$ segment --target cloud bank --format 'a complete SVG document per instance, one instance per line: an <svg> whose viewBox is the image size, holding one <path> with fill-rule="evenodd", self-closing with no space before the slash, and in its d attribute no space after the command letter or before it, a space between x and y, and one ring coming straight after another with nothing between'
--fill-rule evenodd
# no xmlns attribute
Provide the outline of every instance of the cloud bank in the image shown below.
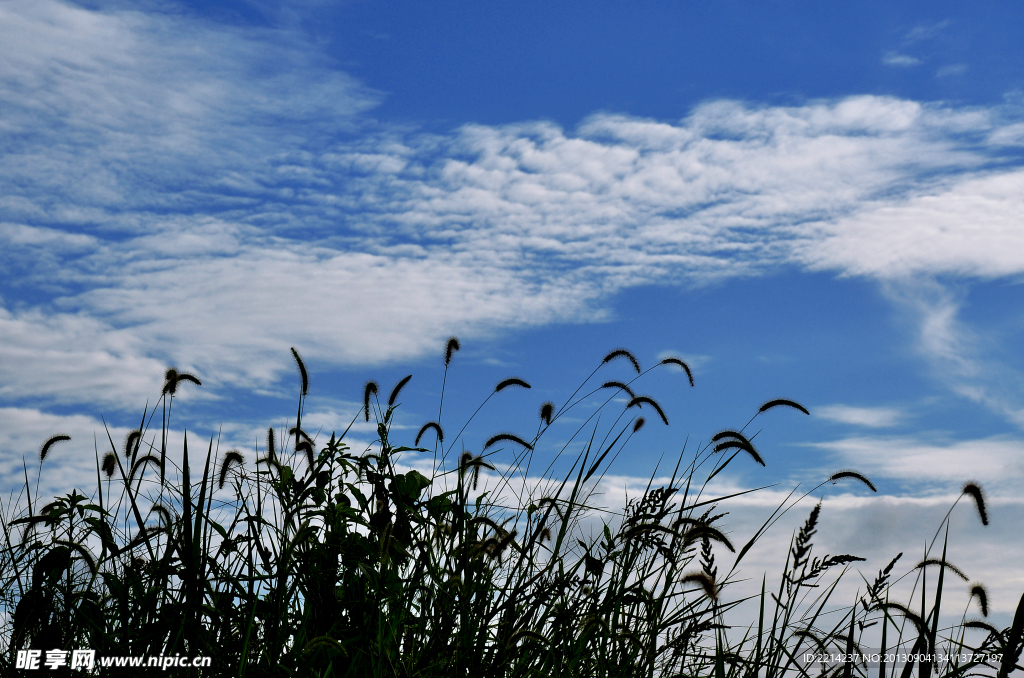
<svg viewBox="0 0 1024 678"><path fill-rule="evenodd" d="M910 305L920 317L922 353L961 365L954 387L1013 416L1024 407L969 368L981 362L940 279L981 280L1019 277L1024 268L1019 117L1009 108L969 109L869 95L783 107L714 100L671 122L599 113L570 131L542 121L497 127L468 125L441 134L374 121L371 110L379 98L287 31L227 27L181 13L95 10L49 1L9 3L0 8L0 127L4 131L0 171L0 250L5 273L0 283L0 358L5 366L0 393L8 402L89 403L131 408L158 389L161 369L169 363L211 376L211 387L267 387L288 366L286 346L300 342L307 359L337 365L371 364L418 357L454 332L468 337L558 321L586 322L604 319L611 295L635 285L706 285L731 277L756 277L791 267L878 280L896 302Z"/></svg>

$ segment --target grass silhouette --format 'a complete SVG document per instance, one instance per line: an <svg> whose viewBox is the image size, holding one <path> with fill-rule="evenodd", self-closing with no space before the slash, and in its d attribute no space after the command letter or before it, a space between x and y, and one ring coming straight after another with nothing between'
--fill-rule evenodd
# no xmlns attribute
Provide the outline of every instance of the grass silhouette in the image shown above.
<svg viewBox="0 0 1024 678"><path fill-rule="evenodd" d="M295 421L285 434L271 429L253 467L237 449L221 453L211 438L197 458L185 434L179 470L167 456L173 400L182 384L200 387L199 378L169 369L159 403L121 445L96 454L96 481L88 496L75 490L38 508L26 471L24 491L0 509L6 548L0 556L0 674L14 675L18 649L89 648L104 656L204 655L213 658L213 676L622 676L740 678L823 675L889 678L897 670L885 653L998 653L997 659L903 662L900 678L939 678L983 674L1004 677L1017 667L1024 633L1024 597L1011 627L1001 630L964 613L958 624L940 629L945 575L968 578L947 560L949 512L925 556L903 576L915 586L906 604L890 600L897 555L847 608L831 600L838 583L861 558L848 554L817 556L813 546L822 504L816 504L791 540L778 587L769 591L765 574L759 597L729 599L739 563L796 502L776 507L745 544L733 544L724 531L722 507L741 493L714 497L708 483L742 453L764 466L764 461L742 429L722 431L701 449L681 453L668 483L649 486L616 516L599 511L593 500L597 484L643 424L639 412L647 407L669 422L658 402L633 390L646 373L625 348L610 352L564 404L544 403L533 438L505 432L491 436L480 452L449 455L480 407L445 446L442 387L437 420L423 424L409 447L393 435L398 397L412 376L401 379L382 406L375 381L364 386L362 418L377 421L371 449L357 453L345 442L352 425L325 441L302 430L302 416L310 381L304 362L292 348L302 384ZM559 453L571 462L568 474L527 483L538 443L556 420L588 399L597 406ZM881 661L806 665L804 652L855 653L880 641ZM627 359L638 374L632 381L588 385L603 366L618 358ZM742 628L726 625L726 615L743 603L756 604L757 620ZM982 584L972 583L963 596L987 617L989 599ZM803 497L832 481L855 480L874 491L872 482L854 470L835 472ZM964 490L988 523L981 488L969 482ZM481 405L511 386L529 389L527 382L512 376L498 384ZM106 669L104 675L155 675L160 669ZM781 406L807 411L793 400L772 400L753 416ZM509 449L514 461L506 467L491 460L498 449ZM691 370L672 357L651 369L681 367L693 384ZM459 341L447 340L444 382ZM41 447L42 464L51 445L70 438L54 435ZM583 524L598 525L598 539L586 539ZM402 462L407 457L424 463L426 474ZM930 599L927 576L937 577Z"/></svg>

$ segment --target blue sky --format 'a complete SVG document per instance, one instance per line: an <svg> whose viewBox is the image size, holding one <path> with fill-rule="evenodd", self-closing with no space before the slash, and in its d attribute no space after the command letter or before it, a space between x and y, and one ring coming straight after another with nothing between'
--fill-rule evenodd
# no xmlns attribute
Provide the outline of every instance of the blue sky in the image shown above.
<svg viewBox="0 0 1024 678"><path fill-rule="evenodd" d="M402 407L411 431L434 415L448 336L462 339L448 382L452 417L470 412L499 379L518 374L535 386L486 411L464 443L477 448L493 430L533 431L540 402L565 398L611 348L628 347L646 368L669 354L684 358L694 370L695 389L679 374L652 372L638 386L665 404L671 428L648 427L610 481L625 485L653 474L658 459L746 421L768 398L793 397L812 413L771 412L754 425L767 467L738 466L729 483L815 483L839 468L854 467L878 482L881 498L852 487L830 490L831 547L882 557L927 539L968 478L983 483L992 505L993 526L981 534L964 518L961 566L990 587L1000 615L1011 611L1024 584L1020 570L983 558L986 548L1024 556L1012 526L1023 520L1024 429L1024 154L1024 13L1013 3L516 3L71 3L0 2L0 482L10 489L49 434L73 434L41 476L42 487L63 492L93 465L92 437L106 419L120 436L158 394L167 365L197 373L205 385L180 399L177 417L199 436L222 430L226 442L250 451L258 432L290 415L297 386L289 346L301 351L313 376L309 420L328 431L348 424L370 377L387 387L413 372ZM625 365L612 364L607 379L629 376Z"/></svg>

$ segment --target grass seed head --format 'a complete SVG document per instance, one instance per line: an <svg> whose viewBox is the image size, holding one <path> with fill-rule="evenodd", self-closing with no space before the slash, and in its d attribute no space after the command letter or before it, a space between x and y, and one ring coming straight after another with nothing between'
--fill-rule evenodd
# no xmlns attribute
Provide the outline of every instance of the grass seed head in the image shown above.
<svg viewBox="0 0 1024 678"><path fill-rule="evenodd" d="M302 360L297 351L294 347L291 347L291 351L300 372L301 384L301 395L306 396L308 391L309 381L307 370Z"/></svg>
<svg viewBox="0 0 1024 678"><path fill-rule="evenodd" d="M177 370L173 367L166 370L165 375L165 384L163 388L163 393L173 395L176 390L177 384Z"/></svg>
<svg viewBox="0 0 1024 678"><path fill-rule="evenodd" d="M546 402L542 404L540 411L540 418L544 421L546 425L551 425L552 417L554 409L554 404L551 402Z"/></svg>
<svg viewBox="0 0 1024 678"><path fill-rule="evenodd" d="M313 439L303 430L297 427L293 427L289 429L289 435L295 436L297 441L301 441L303 440L313 444Z"/></svg>
<svg viewBox="0 0 1024 678"><path fill-rule="evenodd" d="M712 436L711 441L716 442L725 438L734 438L749 443L749 439L741 433L733 430L724 430Z"/></svg>
<svg viewBox="0 0 1024 678"><path fill-rule="evenodd" d="M179 372L173 367L165 371L165 384L162 393L165 395L175 395L179 382L190 382L196 385L201 385L201 381L194 374L183 372Z"/></svg>
<svg viewBox="0 0 1024 678"><path fill-rule="evenodd" d="M467 450L464 450L460 458L459 470L460 478L464 478L466 473L471 471L473 467L474 455Z"/></svg>
<svg viewBox="0 0 1024 678"><path fill-rule="evenodd" d="M635 393L631 390L629 386L621 382L615 381L610 381L603 384L600 388L617 388L622 390L626 392L631 398L635 398Z"/></svg>
<svg viewBox="0 0 1024 678"><path fill-rule="evenodd" d="M969 482L963 486L962 494L970 495L974 499L982 524L986 527L989 523L983 493L981 487L977 484L973 482Z"/></svg>
<svg viewBox="0 0 1024 678"><path fill-rule="evenodd" d="M105 475L109 478L112 476L116 468L116 455L112 452L108 452L104 457L101 468Z"/></svg>
<svg viewBox="0 0 1024 678"><path fill-rule="evenodd" d="M528 389L532 388L529 383L517 377L510 377L500 382L495 388L495 393L499 392L508 387L513 385L522 387Z"/></svg>
<svg viewBox="0 0 1024 678"><path fill-rule="evenodd" d="M953 572L966 582L970 580L963 571L952 563L938 559L925 559L916 565L915 569L923 569L929 566L940 566Z"/></svg>
<svg viewBox="0 0 1024 678"><path fill-rule="evenodd" d="M735 448L745 451L761 466L765 466L765 462L752 445L747 440L727 440L715 446L714 451L716 453L722 452L723 450Z"/></svg>
<svg viewBox="0 0 1024 678"><path fill-rule="evenodd" d="M516 435L509 433L500 433L491 437L485 444L483 448L485 450L496 443L504 440L516 443L529 450L533 450L533 446Z"/></svg>
<svg viewBox="0 0 1024 678"><path fill-rule="evenodd" d="M451 360L454 351L460 350L460 345L459 341L456 337L452 336L447 341L445 356L445 365L448 366Z"/></svg>
<svg viewBox="0 0 1024 678"><path fill-rule="evenodd" d="M762 413L779 406L784 406L799 410L808 416L810 413L806 408L794 401L786 399L775 399L765 403L759 408L758 413Z"/></svg>
<svg viewBox="0 0 1024 678"><path fill-rule="evenodd" d="M636 406L640 406L644 404L649 404L655 409L665 424L669 424L667 417L658 403L648 396L636 396L627 404L626 409Z"/></svg>
<svg viewBox="0 0 1024 678"><path fill-rule="evenodd" d="M414 445L419 446L421 438L428 430L432 429L436 432L437 442L442 444L444 436L440 425L436 422L428 422L421 427L415 439Z"/></svg>
<svg viewBox="0 0 1024 678"><path fill-rule="evenodd" d="M536 502L537 510L541 510L546 506L550 506L553 511L558 517L559 520L565 520L560 506L557 499L553 497L543 497Z"/></svg>
<svg viewBox="0 0 1024 678"><path fill-rule="evenodd" d="M232 450L227 452L221 465L219 476L219 487L223 490L229 470L232 464L242 465L244 463L244 459L240 452L236 450Z"/></svg>
<svg viewBox="0 0 1024 678"><path fill-rule="evenodd" d="M40 461L46 460L45 459L53 445L59 442L68 441L71 439L69 435L63 434L59 434L51 437L43 443L40 449Z"/></svg>
<svg viewBox="0 0 1024 678"><path fill-rule="evenodd" d="M474 491L478 486L480 472L481 468L486 468L494 472L495 467L486 461L482 455L476 456L465 450L460 459L460 476L464 477L467 472L471 474L471 486Z"/></svg>
<svg viewBox="0 0 1024 678"><path fill-rule="evenodd" d="M371 394L376 395L378 392L378 385L373 381L368 381L364 387L363 406L365 419L368 423L370 416L370 400Z"/></svg>
<svg viewBox="0 0 1024 678"><path fill-rule="evenodd" d="M717 602L718 598L718 591L715 583L713 579L703 572L694 572L684 576L680 581L683 584L697 584L702 588L706 596L713 602Z"/></svg>
<svg viewBox="0 0 1024 678"><path fill-rule="evenodd" d="M868 478L857 472L852 470L842 470L835 473L827 479L835 484L839 480L846 478L850 478L855 479L864 484L874 492L878 491Z"/></svg>
<svg viewBox="0 0 1024 678"><path fill-rule="evenodd" d="M642 371L639 363L635 357L627 350L623 348L619 348L612 351L602 360L602 364L605 364L619 357L624 357L628 359L638 374Z"/></svg>
<svg viewBox="0 0 1024 678"><path fill-rule="evenodd" d="M988 597L987 592L983 585L979 584L973 584L970 588L970 595L971 599L977 598L983 616L987 617L989 612L988 603Z"/></svg>
<svg viewBox="0 0 1024 678"><path fill-rule="evenodd" d="M691 370L681 359L670 357L662 360L660 364L674 364L680 366L685 372L688 378L691 387L695 386Z"/></svg>
<svg viewBox="0 0 1024 678"><path fill-rule="evenodd" d="M396 385L391 394L388 401L388 407L393 407L402 388L411 380L412 376L411 374L405 377Z"/></svg>
<svg viewBox="0 0 1024 678"><path fill-rule="evenodd" d="M125 439L124 450L125 457L129 459L137 452L141 441L141 431L136 429L128 433Z"/></svg>

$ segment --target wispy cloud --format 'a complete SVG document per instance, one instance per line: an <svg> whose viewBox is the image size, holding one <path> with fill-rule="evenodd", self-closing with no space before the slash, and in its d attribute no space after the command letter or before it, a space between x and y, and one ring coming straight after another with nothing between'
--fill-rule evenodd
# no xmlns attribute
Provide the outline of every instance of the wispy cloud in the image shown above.
<svg viewBox="0 0 1024 678"><path fill-rule="evenodd" d="M887 52L882 58L882 63L890 66L901 67L912 67L920 64L921 60L915 57L909 55L892 52Z"/></svg>
<svg viewBox="0 0 1024 678"><path fill-rule="evenodd" d="M1018 426L1024 427L1024 375L1000 353L997 343L988 339L961 319L961 310L966 302L968 288L962 283L947 282L943 283L932 277L915 277L899 280L885 281L881 286L883 293L906 317L914 321L918 329L917 349L930 363L933 377L961 396L981 404Z"/></svg>
<svg viewBox="0 0 1024 678"><path fill-rule="evenodd" d="M993 145L1008 146L1024 146L1024 123L1016 123L1001 127L997 130L993 131L990 141Z"/></svg>
<svg viewBox="0 0 1024 678"><path fill-rule="evenodd" d="M246 201L252 178L232 173L249 158L286 153L298 140L334 133L351 124L351 115L372 106L377 97L346 74L331 68L286 32L235 29L206 23L182 14L128 11L98 11L51 0L12 2L0 7L0 40L4 56L0 68L0 96L4 109L1 125L7 140L0 171L28 182L5 186L7 211L47 221L130 230L140 226L136 211L191 209L202 203L215 212Z"/></svg>
<svg viewBox="0 0 1024 678"><path fill-rule="evenodd" d="M968 72L969 68L966 64L958 63L956 64L951 64L938 68L934 76L938 78L943 78L962 75Z"/></svg>
<svg viewBox="0 0 1024 678"><path fill-rule="evenodd" d="M637 284L695 285L730 277L761 275L788 265L885 280L944 275L990 278L1024 272L1019 167L1001 155L1020 125L996 110L961 109L868 95L783 108L711 101L676 123L600 114L571 131L541 121L498 127L468 125L444 135L386 126L366 117L377 97L285 32L224 28L179 15L86 9L57 2L13 3L0 8L0 100L7 147L0 161L0 255L10 274L1 282L0 353L6 368L0 396L33 393L40 401L136 404L154 392L167 363L209 375L212 393L223 385L266 387L288 366L286 346L299 343L306 358L343 365L412 358L437 347L451 332L473 337L504 327L602 319L612 294Z"/></svg>
<svg viewBox="0 0 1024 678"><path fill-rule="evenodd" d="M838 404L814 408L814 415L833 421L847 424L877 428L891 427L903 420L903 413L899 408L885 407L860 407Z"/></svg>
<svg viewBox="0 0 1024 678"><path fill-rule="evenodd" d="M911 43L933 39L938 36L953 23L950 19L940 21L921 23L910 29L904 37L905 43Z"/></svg>
<svg viewBox="0 0 1024 678"><path fill-rule="evenodd" d="M917 484L960 482L976 480L1004 490L1024 476L1024 442L1016 439L997 437L974 440L926 442L906 437L855 437L824 443L818 443L813 446L837 453L845 463L855 465L867 473L889 478L905 480Z"/></svg>

